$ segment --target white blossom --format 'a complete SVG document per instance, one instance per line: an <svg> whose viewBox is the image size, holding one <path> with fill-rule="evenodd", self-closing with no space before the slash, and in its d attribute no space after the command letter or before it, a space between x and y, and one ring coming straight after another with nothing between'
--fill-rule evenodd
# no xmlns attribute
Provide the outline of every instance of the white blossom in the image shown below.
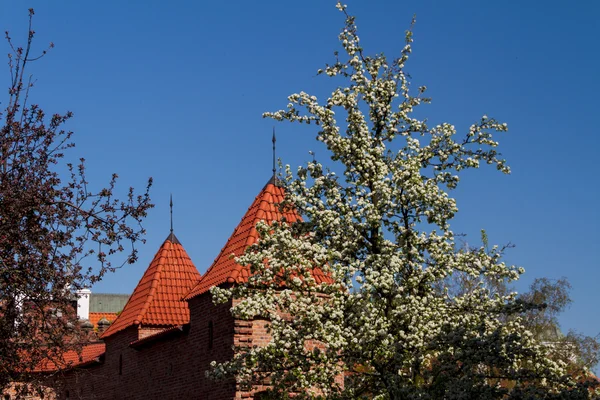
<svg viewBox="0 0 600 400"><path fill-rule="evenodd" d="M462 398L543 398L567 391L573 383L564 376L564 365L551 361L520 320L524 306L516 301L516 294L499 295L485 285L486 280L509 281L518 279L524 269L504 264L499 247L461 248L449 224L459 209L451 193L460 183L460 171L491 164L505 174L511 171L499 154L492 133L507 131L507 125L485 115L461 136L453 124L443 123L432 126L411 116L415 108L430 102L422 85L414 97L404 67L412 50L412 31L406 33L406 44L398 58L389 62L384 55L368 56L359 44L354 18L346 13L346 6L338 3L337 8L346 15L346 24L339 37L346 56L318 71L332 77L340 75L347 79L347 87L338 87L324 103L304 92L290 95L288 109L264 114L274 120L318 124L317 139L327 147L332 161L340 164L342 173L339 177L314 159L293 173L288 165L284 179L287 191L283 207L292 207L302 214L304 223L259 223L260 240L235 261L250 267L252 274L248 282L228 290L212 289L218 303L234 296L238 301L232 310L235 317L250 320L260 317L267 320L272 338L270 346L239 349L231 362L214 365L213 376L234 375L237 381L250 387L268 377L275 392L296 394L297 398L449 399ZM463 274L479 283L463 294L452 294L447 285L451 277ZM315 266L330 277L332 282L316 283ZM336 121L336 113L346 116L344 125Z"/></svg>

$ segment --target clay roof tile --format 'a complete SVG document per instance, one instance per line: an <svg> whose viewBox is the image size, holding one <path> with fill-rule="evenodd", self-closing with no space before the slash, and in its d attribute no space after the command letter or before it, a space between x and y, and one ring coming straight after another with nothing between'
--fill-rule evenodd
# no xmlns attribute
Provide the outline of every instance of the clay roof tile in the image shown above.
<svg viewBox="0 0 600 400"><path fill-rule="evenodd" d="M34 368L34 372L47 372L67 369L70 368L79 367L98 361L105 351L105 344L101 342L84 345L80 351L72 350L65 351L63 354L57 357L45 359L38 365Z"/></svg>
<svg viewBox="0 0 600 400"><path fill-rule="evenodd" d="M250 275L249 267L236 264L234 258L243 254L246 248L258 241L258 233L255 227L259 221L271 222L285 218L287 222L291 223L302 220L300 216L295 210L281 212L279 205L284 199L285 189L271 179L258 195L246 213L213 263L197 284L185 298L189 300L207 292L211 287L227 283L239 283L247 281ZM315 277L318 283L330 279L318 271Z"/></svg>
<svg viewBox="0 0 600 400"><path fill-rule="evenodd" d="M194 287L201 277L179 240L171 233L159 249L149 266L140 280L129 300L120 314L101 337L105 338L134 325L167 326L175 326L189 323L189 310L186 302L181 299Z"/></svg>

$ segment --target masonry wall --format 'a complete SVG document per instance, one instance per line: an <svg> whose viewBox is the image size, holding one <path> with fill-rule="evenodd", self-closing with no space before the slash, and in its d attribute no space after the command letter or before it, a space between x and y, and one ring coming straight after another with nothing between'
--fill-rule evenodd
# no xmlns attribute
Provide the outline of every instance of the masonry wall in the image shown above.
<svg viewBox="0 0 600 400"><path fill-rule="evenodd" d="M262 319L258 319L250 321L236 319L234 322L234 346L242 348L250 348L254 346L262 347L268 344L271 338L267 331L267 321ZM260 397L260 393L268 389L268 382L262 382L261 384L254 386L251 391L244 390L238 385L236 388L235 400L242 399L246 400Z"/></svg>
<svg viewBox="0 0 600 400"><path fill-rule="evenodd" d="M189 329L172 332L168 336L147 340L142 347L132 348L131 343L160 331L151 327L131 327L105 339L106 350L103 362L85 368L69 371L56 377L54 384L57 399L63 400L84 399L130 399L134 400L169 399L236 400L258 400L262 392L269 388L267 381L259 383L251 391L244 390L233 381L217 382L205 377L212 361L223 362L231 359L234 354L233 347L247 348L266 346L272 340L268 330L268 321L259 318L251 321L234 319L230 313L231 303L215 306L207 293L189 301L190 319ZM310 348L323 346L321 342L309 341L305 344ZM343 385L343 374L336 379L338 384Z"/></svg>
<svg viewBox="0 0 600 400"><path fill-rule="evenodd" d="M130 343L138 339L140 333L135 326L117 333L106 339L106 352L103 364L67 373L61 387L57 387L58 399L185 399L228 400L236 398L235 382L216 382L207 378L205 373L209 368L211 361L227 361L233 356L234 321L229 310L231 305L227 304L214 306L208 293L189 301L191 318L189 331L158 339L139 349L130 348Z"/></svg>

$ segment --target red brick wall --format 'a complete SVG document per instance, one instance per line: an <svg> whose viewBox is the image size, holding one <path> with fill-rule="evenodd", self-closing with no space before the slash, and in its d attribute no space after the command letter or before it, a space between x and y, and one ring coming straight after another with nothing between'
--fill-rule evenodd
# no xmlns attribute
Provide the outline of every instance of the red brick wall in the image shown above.
<svg viewBox="0 0 600 400"><path fill-rule="evenodd" d="M141 339L155 334L165 329L163 328L165 327L140 327L140 329L138 329L138 338Z"/></svg>
<svg viewBox="0 0 600 400"><path fill-rule="evenodd" d="M261 347L267 345L270 341L270 336L267 332L267 321L259 319L251 321L248 321L236 319L234 322L234 337L233 339L234 345L243 348L249 348L255 346ZM236 386L236 390L235 399L242 399L246 400L253 399L255 394L267 389L268 385L259 385L254 387L251 391L242 390L239 386Z"/></svg>
<svg viewBox="0 0 600 400"><path fill-rule="evenodd" d="M251 391L243 391L234 381L216 382L206 377L205 372L210 369L210 363L230 360L233 355L233 346L246 347L267 345L272 340L267 330L268 321L260 319L248 321L234 319L230 313L231 303L215 306L210 299L211 294L207 293L189 301L191 319L189 329L145 343L143 347L133 348L129 344L156 331L155 329L131 327L106 339L106 352L103 364L65 373L65 377L57 377L56 391L58 399L75 399L155 399L252 400L255 394L268 389L267 381L256 387ZM310 348L323 344L310 341L306 344ZM343 384L341 374L337 384ZM212 324L212 335L209 328Z"/></svg>
<svg viewBox="0 0 600 400"><path fill-rule="evenodd" d="M214 382L205 376L211 361L228 361L233 355L234 322L229 310L231 305L214 306L208 293L190 301L191 322L189 331L157 340L138 350L128 347L130 343L138 339L139 335L137 328L133 327L113 335L106 340L107 347L104 364L67 373L64 387L57 388L59 399L65 399L68 391L69 399L182 399L227 400L235 398L235 382ZM209 324L212 320L213 340L212 347L209 347Z"/></svg>
<svg viewBox="0 0 600 400"><path fill-rule="evenodd" d="M263 319L256 319L252 321L234 320L234 344L240 347L265 346L271 342L271 336L268 332L268 321ZM269 389L268 382L262 382L262 385L254 386L253 391L245 391L238 388L235 399L252 399L261 392ZM321 342L313 340L308 340L306 344L307 349L313 349L317 347L324 349L325 345ZM336 384L343 386L343 373L336 377Z"/></svg>

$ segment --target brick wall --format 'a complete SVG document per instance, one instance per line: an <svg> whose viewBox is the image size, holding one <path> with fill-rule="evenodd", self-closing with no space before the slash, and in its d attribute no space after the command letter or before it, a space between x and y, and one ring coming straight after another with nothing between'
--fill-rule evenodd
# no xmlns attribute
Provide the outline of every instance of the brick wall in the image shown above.
<svg viewBox="0 0 600 400"><path fill-rule="evenodd" d="M140 332L136 326L117 333L106 339L106 352L103 364L67 373L60 386L56 385L59 399L119 399L186 399L227 400L235 398L235 382L214 382L205 376L211 361L222 361L229 360L233 354L234 321L230 313L230 304L214 306L208 293L190 301L191 322L188 330L177 332L167 337L147 342L137 349L128 346L140 337L140 333L147 337L148 330L144 329Z"/></svg>
<svg viewBox="0 0 600 400"><path fill-rule="evenodd" d="M53 377L49 385L53 387L57 400L92 399L110 400L117 399L147 400L156 399L248 400L259 399L260 393L268 389L268 381L255 386L250 391L244 390L232 380L217 382L205 377L212 361L222 362L232 359L234 352L233 347L267 346L271 339L268 330L268 321L259 318L251 321L234 319L230 312L232 302L216 306L211 301L210 294L206 293L189 301L190 324L183 329L171 329L167 335L155 338L150 336L165 329L154 327L130 327L105 339L106 351L101 363L75 370L63 372ZM323 347L322 343L315 341L306 341L307 348ZM336 379L337 384L343 385L343 374ZM45 399L53 399L52 393L47 393ZM140 339L145 339L134 346L129 346Z"/></svg>
<svg viewBox="0 0 600 400"><path fill-rule="evenodd" d="M237 319L233 320L234 330L233 342L236 347L245 348L250 348L255 346L259 347L266 346L271 341L271 337L267 331L268 321L261 319L257 319L250 321ZM240 399L249 400L260 397L259 393L269 388L268 382L262 382L258 385L255 385L252 390L248 391L243 389L238 385L236 387L235 400Z"/></svg>
<svg viewBox="0 0 600 400"><path fill-rule="evenodd" d="M233 355L233 346L240 347L266 346L271 340L268 330L268 321L261 319L250 321L234 319L230 312L232 303L214 306L210 298L210 294L206 293L190 301L190 324L183 330L174 329L166 336L155 339L147 336L161 331L155 327L130 327L105 339L106 351L102 362L82 369L68 371L56 377L52 385L59 400L70 399L141 399L147 400L154 399L249 400L258 399L260 393L268 388L268 382L263 382L249 391L243 390L233 381L217 382L205 377L212 361L220 362L230 360ZM321 347L323 343L308 341L307 348ZM133 347L129 344L145 337L142 344ZM342 384L342 374L336 382Z"/></svg>

